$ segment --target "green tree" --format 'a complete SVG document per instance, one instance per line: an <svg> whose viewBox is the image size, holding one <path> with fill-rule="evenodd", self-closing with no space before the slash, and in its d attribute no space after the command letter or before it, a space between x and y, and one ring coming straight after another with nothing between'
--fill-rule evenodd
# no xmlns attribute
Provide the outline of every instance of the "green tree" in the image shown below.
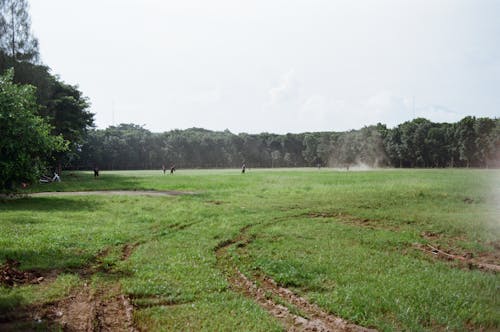
<svg viewBox="0 0 500 332"><path fill-rule="evenodd" d="M24 61L37 62L39 53L38 48L38 42L31 32L31 25L28 2L25 0L0 0L0 47L10 58L12 62L12 66L15 66L16 61Z"/></svg>
<svg viewBox="0 0 500 332"><path fill-rule="evenodd" d="M466 162L466 167L470 167L474 160L474 156L477 148L476 143L477 135L476 137L475 125L476 119L475 117L467 116L457 123L457 134L460 159Z"/></svg>
<svg viewBox="0 0 500 332"><path fill-rule="evenodd" d="M430 163L431 164L427 166L440 167L444 167L449 159L448 151L446 143L446 127L442 126L435 125L429 130L426 138L425 139L425 144L427 148Z"/></svg>
<svg viewBox="0 0 500 332"><path fill-rule="evenodd" d="M386 151L389 159L393 166L398 167L403 167L404 158L403 157L403 146L401 138L402 134L399 126L395 128L388 131L386 136L384 140L385 151Z"/></svg>
<svg viewBox="0 0 500 332"><path fill-rule="evenodd" d="M318 158L317 150L318 148L318 138L316 134L314 133L309 133L304 136L303 143L304 148L302 152L302 155L305 161L311 166L315 164Z"/></svg>
<svg viewBox="0 0 500 332"><path fill-rule="evenodd" d="M11 70L0 78L0 191L13 191L20 182L34 182L47 167L47 158L55 152L64 151L67 147L67 142L60 136L51 135L51 128L49 124L37 115L37 106L34 86L18 85L13 83L13 71Z"/></svg>
<svg viewBox="0 0 500 332"><path fill-rule="evenodd" d="M475 158L479 163L482 166L488 167L488 164L491 159L494 159L494 143L493 143L495 139L494 134L494 130L496 126L495 120L487 118L478 118L475 123L476 140L475 144L477 148Z"/></svg>
<svg viewBox="0 0 500 332"><path fill-rule="evenodd" d="M87 131L93 126L93 114L88 111L89 103L76 86L69 85L60 80L57 76L50 74L50 68L38 63L38 42L31 32L28 0L0 0L0 73L9 68L15 67L14 83L29 84L37 88L37 101L40 106L37 113L45 118L53 126L52 133L56 135L62 134L63 138L70 142L69 148L65 153L60 152L54 156L60 168L63 164L67 164L76 158L77 154L87 135Z"/></svg>

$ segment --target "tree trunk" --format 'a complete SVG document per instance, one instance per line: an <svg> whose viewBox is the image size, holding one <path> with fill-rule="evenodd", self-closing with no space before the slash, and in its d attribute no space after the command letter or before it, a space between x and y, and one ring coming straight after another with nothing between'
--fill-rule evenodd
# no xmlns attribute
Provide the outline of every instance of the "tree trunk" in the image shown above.
<svg viewBox="0 0 500 332"><path fill-rule="evenodd" d="M14 66L16 61L15 46L15 29L14 10L14 3L12 3L11 6L11 19L12 37L12 42L11 46L12 56L13 66Z"/></svg>

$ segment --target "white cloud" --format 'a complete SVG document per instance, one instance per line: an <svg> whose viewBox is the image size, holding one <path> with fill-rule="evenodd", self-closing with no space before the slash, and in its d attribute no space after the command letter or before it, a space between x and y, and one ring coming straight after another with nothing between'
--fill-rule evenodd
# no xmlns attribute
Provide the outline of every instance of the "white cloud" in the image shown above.
<svg viewBox="0 0 500 332"><path fill-rule="evenodd" d="M413 110L413 105L412 98L410 97L399 96L391 91L381 91L369 97L361 106L362 113L365 115L365 121L369 121L368 123L364 123L365 125L370 124L374 124L378 122L386 123L387 125L392 126L412 118L414 117Z"/></svg>
<svg viewBox="0 0 500 332"><path fill-rule="evenodd" d="M200 90L198 91L185 91L174 94L169 98L172 103L177 104L185 105L196 104L203 104L203 105L216 103L220 101L222 97L221 91L219 87L215 87L213 88Z"/></svg>
<svg viewBox="0 0 500 332"><path fill-rule="evenodd" d="M103 128L112 122L112 102L116 104L115 119L122 121L137 121L156 131L197 126L250 132L269 131L276 132L326 130L347 130L381 122L392 126L420 115L435 121L455 121L465 115L498 116L500 71L498 34L500 36L499 2L485 0L469 1L444 0L439 2L414 0L353 1L259 0L245 2L218 0L159 1L33 0L31 6L33 29L40 42L42 60L67 82L79 85L84 94L90 98L98 127ZM416 96L414 109L411 96Z"/></svg>
<svg viewBox="0 0 500 332"><path fill-rule="evenodd" d="M417 116L425 118L435 122L454 122L458 121L466 116L461 114L454 112L447 108L443 106L437 105L429 105L419 108L417 108L416 111Z"/></svg>
<svg viewBox="0 0 500 332"><path fill-rule="evenodd" d="M296 78L295 70L293 68L281 76L279 83L274 87L269 90L269 98L271 104L277 104L290 102L296 100L299 92L298 85Z"/></svg>

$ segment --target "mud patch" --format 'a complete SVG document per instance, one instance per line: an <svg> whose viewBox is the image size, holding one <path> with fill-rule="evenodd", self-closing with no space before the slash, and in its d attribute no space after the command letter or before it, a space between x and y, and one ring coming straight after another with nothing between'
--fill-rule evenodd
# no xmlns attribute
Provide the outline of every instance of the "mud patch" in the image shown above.
<svg viewBox="0 0 500 332"><path fill-rule="evenodd" d="M119 286L115 285L106 288L102 288L95 290L86 284L85 285L63 300L51 305L48 305L40 309L33 315L33 320L41 322L47 321L50 326L58 326L67 331L136 331L133 325L133 309L127 297L121 294Z"/></svg>
<svg viewBox="0 0 500 332"><path fill-rule="evenodd" d="M440 234L429 231L425 231L420 234L422 238L424 238L428 240L436 240L441 238L441 236Z"/></svg>
<svg viewBox="0 0 500 332"><path fill-rule="evenodd" d="M500 272L500 266L497 262L499 261L496 253L488 254L483 254L476 257L471 253L456 254L439 248L439 246L435 246L428 244L425 245L416 243L413 247L429 255L438 259L449 261L457 262L460 266L465 267L469 269L478 269L486 271L496 272Z"/></svg>
<svg viewBox="0 0 500 332"><path fill-rule="evenodd" d="M224 204L224 202L216 200L211 200L213 201L206 201L207 204L216 205L220 205Z"/></svg>
<svg viewBox="0 0 500 332"><path fill-rule="evenodd" d="M36 272L28 271L21 271L17 269L20 264L17 260L7 259L6 263L0 266L0 285L12 287L12 286L24 284L37 284L43 281L44 277L40 273Z"/></svg>
<svg viewBox="0 0 500 332"><path fill-rule="evenodd" d="M134 243L132 244L125 244L122 249L122 253L121 258L122 261L128 260L131 255L135 249L139 246L139 243Z"/></svg>
<svg viewBox="0 0 500 332"><path fill-rule="evenodd" d="M92 287L87 283L94 274L100 271L110 274L103 266L102 260L113 250L109 246L99 252L95 257L94 264L71 272L78 274L86 282L83 286L71 292L69 296L59 301L37 305L30 305L26 307L19 307L3 316L0 314L0 331L30 331L53 330L76 331L136 331L133 324L133 308L128 297L122 294L119 284L109 282ZM4 275L15 276L7 280L12 280L17 284L22 283L38 283L42 281L55 280L60 273L69 271L52 270L42 275L38 273L18 271L15 267L20 263L11 260L2 266L2 280ZM125 244L121 249L121 260L127 260L139 243Z"/></svg>
<svg viewBox="0 0 500 332"><path fill-rule="evenodd" d="M472 204L476 201L475 200L469 197L465 197L463 200L464 203L468 204Z"/></svg>
<svg viewBox="0 0 500 332"><path fill-rule="evenodd" d="M330 218L341 217L344 215L340 212L336 213L337 212L312 212L305 214L305 215L311 218Z"/></svg>
<svg viewBox="0 0 500 332"><path fill-rule="evenodd" d="M121 294L119 285L115 284L105 288L94 289L86 284L76 290L69 296L58 302L22 308L8 316L0 317L0 331L36 331L49 330L80 331L136 331L133 324L133 308L128 298Z"/></svg>

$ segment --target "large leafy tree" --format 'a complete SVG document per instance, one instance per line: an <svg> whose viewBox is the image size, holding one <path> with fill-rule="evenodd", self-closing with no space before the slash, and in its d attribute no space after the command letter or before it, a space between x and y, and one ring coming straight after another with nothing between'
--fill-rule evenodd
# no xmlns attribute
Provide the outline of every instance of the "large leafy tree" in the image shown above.
<svg viewBox="0 0 500 332"><path fill-rule="evenodd" d="M56 158L60 168L64 162L69 163L77 157L77 153L87 137L87 130L93 126L93 114L88 111L89 102L75 86L69 85L62 82L56 77L51 77L52 91L49 99L42 103L43 107L41 112L53 127L53 134L60 135L66 140L70 142L69 148L66 152L57 154Z"/></svg>
<svg viewBox="0 0 500 332"><path fill-rule="evenodd" d="M21 84L31 85L36 87L36 98L37 102L40 106L37 111L39 115L48 121L52 127L52 133L56 135L61 134L65 140L70 142L69 149L63 153L59 153L56 157L58 164L63 164L69 161L75 157L80 147L86 141L88 130L93 126L94 114L89 111L89 101L76 86L67 84L58 77L50 74L50 70L47 66L25 62L17 62L14 77L14 82ZM8 57L0 49L0 73L11 67Z"/></svg>
<svg viewBox="0 0 500 332"><path fill-rule="evenodd" d="M53 153L67 150L67 142L60 136L51 135L51 127L44 119L37 115L38 106L36 102L35 88L27 85L18 85L13 83L13 71L11 70L0 78L0 191L13 191L20 182L34 182L46 168L48 159Z"/></svg>

